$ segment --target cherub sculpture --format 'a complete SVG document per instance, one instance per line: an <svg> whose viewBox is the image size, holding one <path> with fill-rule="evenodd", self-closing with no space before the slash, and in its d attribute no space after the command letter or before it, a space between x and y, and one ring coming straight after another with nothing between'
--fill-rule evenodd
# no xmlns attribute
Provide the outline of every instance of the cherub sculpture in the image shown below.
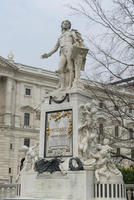
<svg viewBox="0 0 134 200"><path fill-rule="evenodd" d="M97 136L95 129L97 127L96 125L96 121L95 116L97 112L97 108L94 107L94 103L88 103L84 105L81 105L80 107L81 125L80 124L79 131L79 147L80 157L85 161L90 158L90 154L91 152L95 153L96 150Z"/></svg>
<svg viewBox="0 0 134 200"><path fill-rule="evenodd" d="M25 146L21 147L23 148L21 149L25 151L25 158L24 165L22 169L22 171L25 171L34 170L34 167L35 163L38 159L36 151L36 149L39 144L38 142L33 146L29 147Z"/></svg>
<svg viewBox="0 0 134 200"><path fill-rule="evenodd" d="M21 159L21 163L20 170L16 178L15 182L17 183L19 181L19 177L20 177L22 172L27 171L34 170L35 163L38 159L37 152L36 153L37 149L37 148L39 144L38 142L33 146L29 147L25 146L25 145L20 148L19 151L24 153L24 157L25 158ZM22 161L23 159L23 163Z"/></svg>
<svg viewBox="0 0 134 200"><path fill-rule="evenodd" d="M98 151L94 154L92 154L92 158L96 159L95 160L94 164L95 174L96 179L97 183L99 183L101 178L102 177L106 179L107 181L110 177L111 176L115 175L118 176L122 176L120 171L117 168L111 159L111 153L112 149L109 145L109 141L108 139L104 139L104 144L98 144L96 148L97 150Z"/></svg>

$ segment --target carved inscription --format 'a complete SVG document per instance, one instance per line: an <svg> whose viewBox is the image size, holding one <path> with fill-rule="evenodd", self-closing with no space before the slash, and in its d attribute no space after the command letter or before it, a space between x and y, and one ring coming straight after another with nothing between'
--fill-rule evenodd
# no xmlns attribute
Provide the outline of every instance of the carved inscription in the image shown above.
<svg viewBox="0 0 134 200"><path fill-rule="evenodd" d="M62 111L52 112L46 113L46 121L45 138L45 157L64 156L72 156L72 110L64 110Z"/></svg>

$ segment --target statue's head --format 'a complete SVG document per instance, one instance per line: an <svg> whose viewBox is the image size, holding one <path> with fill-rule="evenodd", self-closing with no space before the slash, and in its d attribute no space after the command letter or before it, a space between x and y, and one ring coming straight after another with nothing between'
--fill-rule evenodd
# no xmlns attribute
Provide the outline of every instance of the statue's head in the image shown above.
<svg viewBox="0 0 134 200"><path fill-rule="evenodd" d="M66 20L61 23L61 27L62 31L64 29L70 29L71 27L71 22L68 20Z"/></svg>
<svg viewBox="0 0 134 200"><path fill-rule="evenodd" d="M103 145L108 145L109 143L109 139L105 138L103 142L105 144Z"/></svg>

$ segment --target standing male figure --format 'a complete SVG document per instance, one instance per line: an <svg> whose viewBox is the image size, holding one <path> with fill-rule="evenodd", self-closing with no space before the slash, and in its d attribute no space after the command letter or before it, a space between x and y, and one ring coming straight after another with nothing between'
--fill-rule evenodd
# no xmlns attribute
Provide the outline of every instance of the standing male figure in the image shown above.
<svg viewBox="0 0 134 200"><path fill-rule="evenodd" d="M57 42L54 48L50 52L46 54L46 53L41 56L41 58L47 58L57 51L60 46L60 57L59 66L57 71L59 74L59 83L58 88L59 86L60 90L64 90L66 85L69 90L71 88L75 75L75 70L74 61L72 56L73 46L85 47L84 46L83 41L80 34L75 30L69 30L71 29L71 25L70 21L66 20L62 22L61 27L62 33Z"/></svg>

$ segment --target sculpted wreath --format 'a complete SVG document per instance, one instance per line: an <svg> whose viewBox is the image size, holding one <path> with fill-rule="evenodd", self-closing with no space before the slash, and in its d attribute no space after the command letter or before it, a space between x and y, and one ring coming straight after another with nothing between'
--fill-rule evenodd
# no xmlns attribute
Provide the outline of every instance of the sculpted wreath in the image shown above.
<svg viewBox="0 0 134 200"><path fill-rule="evenodd" d="M71 158L69 161L69 167L71 171L74 171L83 170L83 165L81 161L78 157L74 157L76 158ZM76 161L77 165L77 167L73 165L73 161Z"/></svg>

